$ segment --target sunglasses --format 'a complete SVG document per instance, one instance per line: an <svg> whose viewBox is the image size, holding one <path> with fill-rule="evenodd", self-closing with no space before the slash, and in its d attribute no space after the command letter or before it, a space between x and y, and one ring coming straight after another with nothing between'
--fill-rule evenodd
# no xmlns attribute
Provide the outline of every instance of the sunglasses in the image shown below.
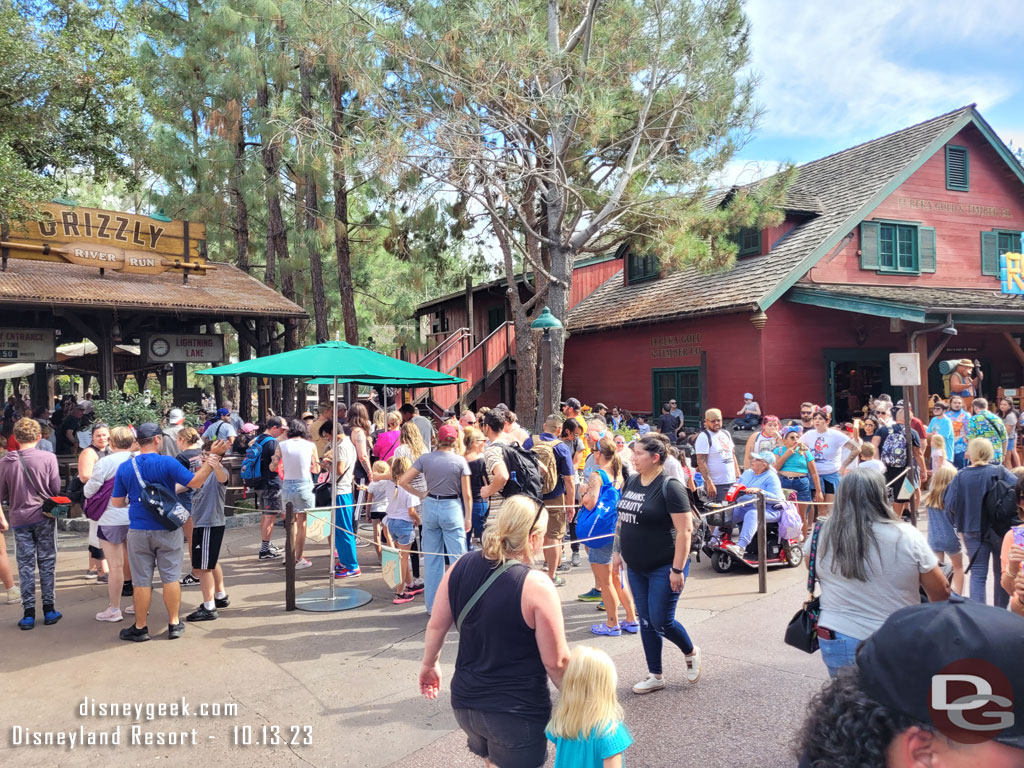
<svg viewBox="0 0 1024 768"><path fill-rule="evenodd" d="M812 414L812 412L810 411L801 411L800 414L802 416L808 416Z"/></svg>
<svg viewBox="0 0 1024 768"><path fill-rule="evenodd" d="M532 532L533 533L539 519L541 513L544 509L544 507L540 506L534 518L529 531L532 536Z"/></svg>

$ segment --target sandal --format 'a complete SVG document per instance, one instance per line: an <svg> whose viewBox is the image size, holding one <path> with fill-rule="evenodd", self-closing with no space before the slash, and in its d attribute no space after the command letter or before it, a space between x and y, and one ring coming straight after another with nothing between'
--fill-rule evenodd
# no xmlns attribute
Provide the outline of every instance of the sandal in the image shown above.
<svg viewBox="0 0 1024 768"><path fill-rule="evenodd" d="M611 627L604 623L600 623L591 626L591 632L596 635L601 636L621 636L622 631L618 625Z"/></svg>
<svg viewBox="0 0 1024 768"><path fill-rule="evenodd" d="M639 622L634 622L622 621L619 625L620 629L630 634L635 634L639 632L640 628Z"/></svg>

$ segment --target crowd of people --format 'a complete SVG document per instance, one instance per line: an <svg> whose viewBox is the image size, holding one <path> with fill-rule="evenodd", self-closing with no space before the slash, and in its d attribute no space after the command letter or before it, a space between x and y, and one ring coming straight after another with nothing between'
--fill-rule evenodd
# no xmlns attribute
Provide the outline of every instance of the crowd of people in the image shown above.
<svg viewBox="0 0 1024 768"><path fill-rule="evenodd" d="M64 492L55 453L44 448L41 418L20 413L0 465L0 530L14 529L20 592L0 546L0 574L10 602L22 602L21 629L34 628L38 576L44 625L60 621L55 599L55 529L46 502L77 493L89 519L89 577L107 584L108 606L95 617L102 622L133 621L119 633L123 641L148 641L152 580L159 577L170 639L180 638L188 621L211 621L230 603L218 559L224 535L228 476L222 457L233 452L241 457L241 482L261 513L258 561L281 562L282 551L271 539L286 504L297 514L296 569L313 567L305 551L305 518L311 510L328 507L335 486L335 546L329 564L338 580L363 575L357 551L361 519L369 523L378 563L386 546L398 552L400 564L393 602L405 606L422 594L428 622L419 687L431 699L441 690L440 650L452 625L459 630L458 660L451 686L453 711L472 752L501 767L543 765L549 741L556 745L556 765L600 765L623 754L633 740L615 698L616 670L607 654L584 645L569 653L558 591L586 555L593 586L576 598L597 604L606 618L589 629L596 636L640 635L648 674L631 687L640 696L666 688L664 641L681 650L681 674L691 684L701 679L704 664L701 649L675 615L688 575L697 504L749 503L753 491L798 505L804 550L821 594L816 636L832 683L804 736L805 765L824 765L819 736L846 697L874 696L879 706L900 706L865 689L864 655L888 646L892 623L924 600L966 612L959 595L1003 609L1009 621L1024 613L1024 472L1016 453L1017 412L1005 397L993 412L983 398L934 400L927 426L902 403L880 396L856 422L833 425L831 409L806 402L792 421L764 414L750 392L730 425L716 407L706 411L699 429L689 429L675 401L666 402L651 426L642 415L569 398L532 433L507 405L445 413L436 427L408 403L393 411L329 402L295 420L272 416L249 424L226 402L201 425L188 426L182 409L170 409L163 424L107 425L91 420L85 402L62 401L57 444L77 454L77 474ZM186 525L169 531L148 499L154 487L166 488L190 514ZM738 508L739 537L729 552L741 558L757 526L752 504ZM181 621L181 587L199 585L202 599ZM917 529L913 499L927 511L927 538ZM1016 518L998 517L1007 493ZM742 428L753 432L738 445L733 434ZM561 690L553 705L547 681ZM186 549L191 568L181 572Z"/></svg>

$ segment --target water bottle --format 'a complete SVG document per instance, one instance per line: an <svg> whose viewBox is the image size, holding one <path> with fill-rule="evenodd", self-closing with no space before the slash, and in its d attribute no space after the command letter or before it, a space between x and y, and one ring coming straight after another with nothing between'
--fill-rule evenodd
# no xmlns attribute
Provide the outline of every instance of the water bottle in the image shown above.
<svg viewBox="0 0 1024 768"><path fill-rule="evenodd" d="M696 472L694 476L695 484L698 487L703 487L704 481L701 472Z"/></svg>

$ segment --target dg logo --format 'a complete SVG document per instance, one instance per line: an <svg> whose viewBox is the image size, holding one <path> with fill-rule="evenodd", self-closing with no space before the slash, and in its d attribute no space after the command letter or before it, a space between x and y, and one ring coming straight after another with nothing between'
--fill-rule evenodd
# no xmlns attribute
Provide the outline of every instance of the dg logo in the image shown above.
<svg viewBox="0 0 1024 768"><path fill-rule="evenodd" d="M937 729L952 740L964 744L977 744L995 738L1000 732L1014 724L1014 693L1008 677L992 663L979 659L962 659L948 665L932 677L929 705L930 715Z"/></svg>

